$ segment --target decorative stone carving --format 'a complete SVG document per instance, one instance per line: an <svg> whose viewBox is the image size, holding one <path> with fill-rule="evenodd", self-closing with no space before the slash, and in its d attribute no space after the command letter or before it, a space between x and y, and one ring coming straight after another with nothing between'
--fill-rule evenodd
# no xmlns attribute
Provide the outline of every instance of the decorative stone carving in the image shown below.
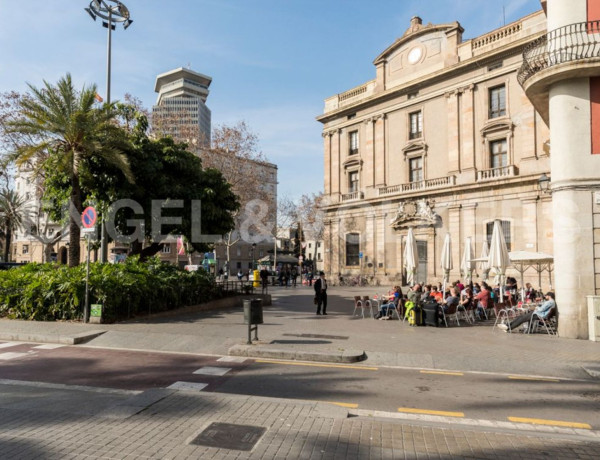
<svg viewBox="0 0 600 460"><path fill-rule="evenodd" d="M413 200L407 200L400 203L395 216L390 223L391 227L397 230L417 226L434 226L439 218L438 214L433 211L434 201L424 198L423 199Z"/></svg>

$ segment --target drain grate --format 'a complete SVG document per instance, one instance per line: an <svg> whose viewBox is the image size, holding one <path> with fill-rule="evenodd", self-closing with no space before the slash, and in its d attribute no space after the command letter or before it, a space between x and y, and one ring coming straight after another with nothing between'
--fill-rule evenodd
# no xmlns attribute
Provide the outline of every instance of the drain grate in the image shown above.
<svg viewBox="0 0 600 460"><path fill-rule="evenodd" d="M330 335L308 334L300 334L284 333L283 336L289 336L296 337L309 338L326 339L347 340L350 338L347 336L336 336Z"/></svg>
<svg viewBox="0 0 600 460"><path fill-rule="evenodd" d="M255 445L266 431L266 428L262 427L213 422L201 433L190 442L190 444L211 447L234 450L248 451L252 450Z"/></svg>

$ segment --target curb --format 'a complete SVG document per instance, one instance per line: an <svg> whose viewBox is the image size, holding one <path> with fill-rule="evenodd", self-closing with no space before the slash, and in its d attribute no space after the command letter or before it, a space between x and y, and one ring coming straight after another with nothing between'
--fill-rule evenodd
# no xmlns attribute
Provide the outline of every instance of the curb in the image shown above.
<svg viewBox="0 0 600 460"><path fill-rule="evenodd" d="M54 343L68 345L75 345L84 343L105 333L107 330L95 330L71 335L45 334L35 334L23 332L0 332L0 340L25 342L48 343Z"/></svg>
<svg viewBox="0 0 600 460"><path fill-rule="evenodd" d="M323 362L336 363L354 363L366 360L367 356L364 351L348 350L337 353L325 352L316 352L294 351L263 347L254 345L235 345L228 350L229 356L235 356L261 358L290 360Z"/></svg>
<svg viewBox="0 0 600 460"><path fill-rule="evenodd" d="M595 365L597 366L582 366L583 370L587 372L590 376L596 378L600 378L600 365Z"/></svg>

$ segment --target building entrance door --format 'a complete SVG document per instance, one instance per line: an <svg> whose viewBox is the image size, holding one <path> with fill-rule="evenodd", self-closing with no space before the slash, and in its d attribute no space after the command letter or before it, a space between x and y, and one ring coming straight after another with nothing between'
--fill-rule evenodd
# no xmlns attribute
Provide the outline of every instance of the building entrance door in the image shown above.
<svg viewBox="0 0 600 460"><path fill-rule="evenodd" d="M417 245L419 264L417 273L416 282L423 283L427 283L428 266L427 261L427 241L421 241L417 240Z"/></svg>

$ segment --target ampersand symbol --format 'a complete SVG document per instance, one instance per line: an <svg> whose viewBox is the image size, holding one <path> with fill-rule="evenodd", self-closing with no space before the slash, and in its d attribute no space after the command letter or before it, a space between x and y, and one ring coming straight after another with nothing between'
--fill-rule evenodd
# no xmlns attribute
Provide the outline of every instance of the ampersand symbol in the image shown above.
<svg viewBox="0 0 600 460"><path fill-rule="evenodd" d="M248 243L258 243L267 240L271 237L271 230L263 223L263 219L268 215L268 205L263 201L259 199L255 199L248 202L245 207L243 221L240 227L241 238ZM255 231L251 231L251 227L255 229Z"/></svg>

